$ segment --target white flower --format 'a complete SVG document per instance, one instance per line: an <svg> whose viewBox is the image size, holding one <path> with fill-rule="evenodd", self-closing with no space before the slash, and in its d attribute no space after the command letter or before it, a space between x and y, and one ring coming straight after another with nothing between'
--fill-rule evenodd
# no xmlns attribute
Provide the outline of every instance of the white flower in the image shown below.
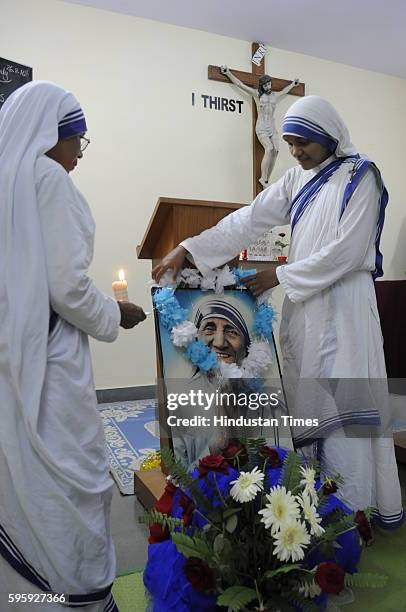
<svg viewBox="0 0 406 612"><path fill-rule="evenodd" d="M225 379L235 379L243 377L243 373L240 367L235 363L229 364L219 359L219 366L221 375Z"/></svg>
<svg viewBox="0 0 406 612"><path fill-rule="evenodd" d="M257 304L259 305L263 304L267 304L270 299L272 296L273 289L269 289L265 291L261 294L261 295L257 297Z"/></svg>
<svg viewBox="0 0 406 612"><path fill-rule="evenodd" d="M259 491L263 489L264 474L256 467L250 472L241 471L238 479L229 483L233 485L230 490L230 495L238 502L245 503L254 499Z"/></svg>
<svg viewBox="0 0 406 612"><path fill-rule="evenodd" d="M218 275L217 275L215 287L215 293L220 294L224 292L224 287L229 286L235 285L235 278L229 268L227 264L222 268L217 270Z"/></svg>
<svg viewBox="0 0 406 612"><path fill-rule="evenodd" d="M170 269L164 273L160 279L159 284L160 287L176 287L179 282L179 274L174 282L173 278L173 271L174 270Z"/></svg>
<svg viewBox="0 0 406 612"><path fill-rule="evenodd" d="M181 270L179 277L181 281L185 283L189 287L194 288L198 288L201 283L201 276L198 270L191 268L186 268Z"/></svg>
<svg viewBox="0 0 406 612"><path fill-rule="evenodd" d="M293 520L286 523L281 526L281 530L275 535L275 544L273 552L279 560L285 562L291 560L295 562L304 558L304 549L310 542L310 536L307 531L305 525L297 520Z"/></svg>
<svg viewBox="0 0 406 612"><path fill-rule="evenodd" d="M311 501L313 505L317 507L319 503L319 499L315 486L308 485L310 486L306 486L303 492L303 494L305 494L309 496Z"/></svg>
<svg viewBox="0 0 406 612"><path fill-rule="evenodd" d="M287 492L285 487L279 485L271 489L270 493L266 495L268 502L264 508L258 512L264 516L261 520L267 529L270 528L273 535L289 520L295 520L299 518L299 508L297 502L290 492Z"/></svg>
<svg viewBox="0 0 406 612"><path fill-rule="evenodd" d="M297 497L303 513L304 518L310 526L310 533L313 535L319 536L326 530L320 525L322 518L318 514L314 505L312 505L311 499L305 491L302 495Z"/></svg>
<svg viewBox="0 0 406 612"><path fill-rule="evenodd" d="M261 341L261 342L251 342L248 352L248 355L242 362L241 366L244 372L244 377L258 377L262 371L266 369L272 363L272 352L268 342Z"/></svg>
<svg viewBox="0 0 406 612"><path fill-rule="evenodd" d="M187 321L187 320L180 323L172 329L171 335L173 344L178 347L185 347L196 337L197 333L197 328L191 321Z"/></svg>
<svg viewBox="0 0 406 612"><path fill-rule="evenodd" d="M201 289L202 291L209 290L215 290L216 274L214 271L210 271L208 274L201 279Z"/></svg>
<svg viewBox="0 0 406 612"><path fill-rule="evenodd" d="M314 468L301 466L300 469L301 473L303 477L301 481L300 480L300 484L305 485L305 487L312 487L314 488L315 483L315 479L316 473Z"/></svg>

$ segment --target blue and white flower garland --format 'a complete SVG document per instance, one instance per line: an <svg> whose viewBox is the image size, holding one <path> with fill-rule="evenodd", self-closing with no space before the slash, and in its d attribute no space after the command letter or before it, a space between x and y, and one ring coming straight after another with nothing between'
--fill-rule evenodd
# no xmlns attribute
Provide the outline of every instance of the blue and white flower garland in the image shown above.
<svg viewBox="0 0 406 612"><path fill-rule="evenodd" d="M185 349L185 356L198 368L206 373L218 371L222 378L259 378L272 362L272 352L269 344L272 339L273 323L275 319L275 313L272 307L263 300L257 300L257 307L252 331L257 339L250 344L247 355L239 366L235 364L227 364L219 360L215 352L206 345L203 341L198 339L198 331L195 325L186 318L187 312L180 304L175 295L176 288L168 275L160 280L164 286L154 293L153 300L155 307L159 314L161 324L170 331L173 345ZM204 290L213 290L218 294L223 293L224 287L234 286L241 287L241 280L256 273L256 269L244 270L237 268L230 270L227 265L222 268L213 271L208 275L204 277L195 269L183 269L177 277L176 286L181 283L191 288L200 288Z"/></svg>

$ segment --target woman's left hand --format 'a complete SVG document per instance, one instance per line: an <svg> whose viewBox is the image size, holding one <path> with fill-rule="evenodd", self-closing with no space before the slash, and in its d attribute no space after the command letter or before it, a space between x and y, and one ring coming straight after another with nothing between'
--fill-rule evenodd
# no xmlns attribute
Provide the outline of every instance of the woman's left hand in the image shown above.
<svg viewBox="0 0 406 612"><path fill-rule="evenodd" d="M256 297L260 296L263 292L269 289L276 287L280 283L276 274L276 266L271 266L267 269L259 272L252 276L242 279L242 283L250 290L252 294Z"/></svg>

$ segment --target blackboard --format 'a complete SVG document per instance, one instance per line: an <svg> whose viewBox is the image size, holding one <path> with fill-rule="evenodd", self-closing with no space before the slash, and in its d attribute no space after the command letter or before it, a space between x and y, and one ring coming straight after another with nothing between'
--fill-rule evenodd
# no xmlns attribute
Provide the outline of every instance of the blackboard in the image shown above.
<svg viewBox="0 0 406 612"><path fill-rule="evenodd" d="M2 58L0 58L0 109L9 95L21 86L32 80L32 68L20 64L13 61Z"/></svg>

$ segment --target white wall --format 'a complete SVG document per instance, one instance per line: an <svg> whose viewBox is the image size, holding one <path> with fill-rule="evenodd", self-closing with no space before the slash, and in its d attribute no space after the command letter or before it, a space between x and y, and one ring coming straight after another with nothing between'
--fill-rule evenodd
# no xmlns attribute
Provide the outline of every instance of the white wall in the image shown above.
<svg viewBox="0 0 406 612"><path fill-rule="evenodd" d="M119 267L127 270L130 297L146 309L151 309L147 285L151 262L136 260L135 251L159 196L249 202L251 198L251 112L249 100L229 85L207 80L207 65L224 63L235 69L250 70L250 46L247 42L52 0L0 0L2 20L1 56L34 67L34 78L55 81L74 92L85 110L92 142L73 178L90 202L97 224L96 249L91 275L102 290L111 293L111 283ZM267 71L275 77L293 78L299 76L306 84L306 93L322 95L333 102L348 124L354 143L380 166L390 193L390 202L382 243L385 259L386 278L403 278L406 270L406 217L402 186L406 158L403 145L406 140L406 81L298 54L272 48ZM102 388L154 383L155 366L153 325L151 318L130 333L123 330L114 345L92 343L96 386ZM202 93L244 99L243 114L221 112L191 105L191 94L194 90L198 99ZM273 176L277 178L293 163L283 144ZM290 96L280 103L277 113L278 122L294 98ZM282 295L278 289L277 306Z"/></svg>

